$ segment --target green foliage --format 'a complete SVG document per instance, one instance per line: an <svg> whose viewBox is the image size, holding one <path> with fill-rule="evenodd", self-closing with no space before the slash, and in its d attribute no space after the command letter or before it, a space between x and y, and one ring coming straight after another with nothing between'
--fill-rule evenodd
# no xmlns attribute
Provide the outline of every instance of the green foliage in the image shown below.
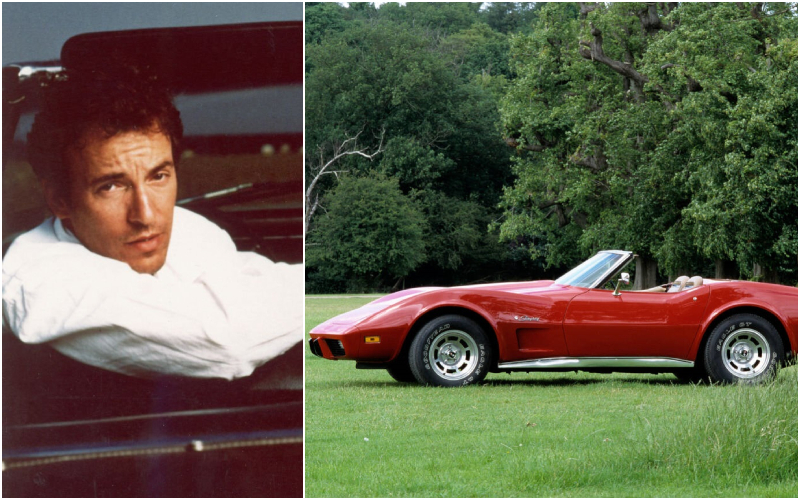
<svg viewBox="0 0 800 500"><path fill-rule="evenodd" d="M738 262L746 269L759 262L773 268L779 266L787 270L796 269L797 251L797 107L797 40L784 40L779 46L769 48L765 58L758 61L759 68L755 72L743 75L749 91L738 93L736 105L726 111L725 127L720 131L721 138L711 141L704 135L700 139L706 149L715 151L722 161L714 169L708 164L700 165L689 179L697 193L684 215L692 222L695 243L707 255L716 256L721 255ZM782 59L781 49L790 55Z"/></svg>
<svg viewBox="0 0 800 500"><path fill-rule="evenodd" d="M384 152L370 161L355 154L342 158L335 170L362 176L373 170L397 180L402 193L416 199L425 222L426 257L409 279L457 281L483 278L488 265L511 270L526 251L534 266L568 267L600 248L625 248L657 261L664 276L735 262L742 277L751 278L755 268L765 268L767 280L797 283L797 16L794 4L622 3L540 3L438 4L429 3L383 4L353 3L350 7L313 5L309 6L306 95L307 166L319 164L315 158L359 133L359 147ZM322 194L336 184L332 174L317 184ZM464 217L463 227L446 222L452 213ZM516 156L510 161L508 144L517 145ZM494 244L498 234L506 248ZM497 210L505 211L498 223Z"/></svg>
<svg viewBox="0 0 800 500"><path fill-rule="evenodd" d="M456 168L456 163L442 152L423 145L414 137L397 136L389 140L386 146L386 150L379 164L380 171L399 180L402 187L407 191L412 186L424 189L431 188L437 180L441 178L443 174Z"/></svg>
<svg viewBox="0 0 800 500"><path fill-rule="evenodd" d="M507 216L499 231L505 241L545 242L531 246L531 256L545 256L550 265L559 265L604 247L623 247L658 260L665 275L716 261L737 261L742 276L749 277L756 263L769 269L771 278L797 283L797 10L780 4L683 3L669 11L665 4L599 4L578 17L568 4L546 4L539 10L533 33L512 38L512 70L519 76L509 85L501 108L506 134L519 144L514 187L506 190L502 204Z"/></svg>
<svg viewBox="0 0 800 500"><path fill-rule="evenodd" d="M494 30L498 32L507 34L522 31L530 31L532 22L536 19L537 13L541 8L542 2L531 3L531 2L491 2L486 4L480 13L481 19L486 23Z"/></svg>
<svg viewBox="0 0 800 500"><path fill-rule="evenodd" d="M304 23L306 43L318 43L326 36L330 33L343 30L345 25L345 13L346 9L339 4L334 2L320 2L316 3L306 2L304 12Z"/></svg>
<svg viewBox="0 0 800 500"><path fill-rule="evenodd" d="M314 69L307 77L306 88L307 127L311 144L318 144L331 137L338 139L352 135L362 129L367 132L365 136L376 136L381 129L386 129L389 138L399 135L420 137L424 144L433 143L452 132L454 127L448 120L449 93L456 85L455 77L441 58L437 57L434 42L415 31L396 25L351 23L344 32L332 35L321 45L307 47L306 57Z"/></svg>
<svg viewBox="0 0 800 500"><path fill-rule="evenodd" d="M489 222L497 216L497 205L503 185L510 179L509 150L499 130L498 100L508 79L508 38L479 22L478 4L409 4L405 6L384 3L377 11L359 4L346 10L344 29L328 30L318 43L307 44L306 115L307 179L313 179L314 167L321 164L317 156L359 133L358 146L372 152L382 145L383 152L371 161L355 154L341 159L334 170L364 177L374 170L396 181L402 193L413 197L421 206L426 245L417 274L424 284L445 279L460 281L483 278L484 266L501 260L505 250L488 231ZM322 260L309 260L309 280L315 280L315 289L339 289L332 272L322 270ZM337 217L323 197L323 209L317 211L308 231L312 240L321 228L322 218ZM328 175L317 185L323 193L335 185L336 176ZM391 285L395 278L383 277L382 285Z"/></svg>
<svg viewBox="0 0 800 500"><path fill-rule="evenodd" d="M461 200L433 190L423 190L412 193L413 198L418 202L428 222L425 234L427 261L428 265L446 271L452 271L462 275L472 275L471 270L490 262L495 265L503 253L495 235L488 233L486 229L491 219L491 214L487 208L474 201ZM462 282L455 276L450 276L451 282Z"/></svg>
<svg viewBox="0 0 800 500"><path fill-rule="evenodd" d="M441 3L419 2L408 2L405 6L401 6L397 3L382 4L378 12L378 17L387 24L404 24L408 26L438 31L444 34L451 33L467 28L478 21L478 12L481 2L451 2Z"/></svg>
<svg viewBox="0 0 800 500"><path fill-rule="evenodd" d="M347 176L342 179L326 199L327 213L318 219L316 228L306 254L307 263L318 270L318 280L333 280L347 283L348 291L356 291L360 288L378 288L406 275L425 259L425 243L423 237L425 226L424 218L413 202L402 194L395 179L375 175L366 177Z"/></svg>
<svg viewBox="0 0 800 500"><path fill-rule="evenodd" d="M491 29L487 24L477 23L470 27L453 34L442 41L441 49L451 60L457 75L479 75L483 77L494 75L510 76L508 61L509 42L508 37Z"/></svg>

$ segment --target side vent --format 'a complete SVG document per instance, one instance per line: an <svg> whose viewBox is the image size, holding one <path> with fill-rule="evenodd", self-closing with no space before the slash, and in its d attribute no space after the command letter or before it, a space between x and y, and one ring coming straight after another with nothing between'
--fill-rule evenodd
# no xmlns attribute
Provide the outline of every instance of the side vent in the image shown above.
<svg viewBox="0 0 800 500"><path fill-rule="evenodd" d="M324 339L333 356L340 357L345 355L345 350L341 341L334 339Z"/></svg>

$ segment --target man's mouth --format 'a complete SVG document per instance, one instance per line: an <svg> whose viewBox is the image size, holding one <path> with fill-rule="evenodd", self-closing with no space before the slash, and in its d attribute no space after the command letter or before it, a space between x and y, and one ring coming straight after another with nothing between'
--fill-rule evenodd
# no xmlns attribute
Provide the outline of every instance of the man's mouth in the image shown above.
<svg viewBox="0 0 800 500"><path fill-rule="evenodd" d="M162 238L162 233L145 235L126 243L126 245L135 249L140 252L145 253L151 252L159 248Z"/></svg>

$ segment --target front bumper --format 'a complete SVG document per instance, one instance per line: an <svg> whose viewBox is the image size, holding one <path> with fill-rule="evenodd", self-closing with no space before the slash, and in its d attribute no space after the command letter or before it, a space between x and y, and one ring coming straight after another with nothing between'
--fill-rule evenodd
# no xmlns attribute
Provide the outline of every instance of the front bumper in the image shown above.
<svg viewBox="0 0 800 500"><path fill-rule="evenodd" d="M348 360L372 363L378 363L389 362L397 355L403 342L403 337L398 334L395 329L371 329L365 332L355 329L343 334L333 334L314 331L310 332L309 346L311 353L316 356L331 360Z"/></svg>

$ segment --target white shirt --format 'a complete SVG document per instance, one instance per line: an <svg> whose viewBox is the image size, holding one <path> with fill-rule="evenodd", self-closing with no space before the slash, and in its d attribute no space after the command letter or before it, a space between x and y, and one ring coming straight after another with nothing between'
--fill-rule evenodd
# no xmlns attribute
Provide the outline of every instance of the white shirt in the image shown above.
<svg viewBox="0 0 800 500"><path fill-rule="evenodd" d="M126 374L144 377L165 374L232 379L246 376L263 363L281 354L303 338L303 266L275 263L253 252L238 252L229 235L209 220L176 206L171 239L165 264L155 275L136 273L128 264L90 252L56 218L50 218L34 229L18 237L3 258L3 321L24 343L48 343L61 353L88 364Z"/></svg>

